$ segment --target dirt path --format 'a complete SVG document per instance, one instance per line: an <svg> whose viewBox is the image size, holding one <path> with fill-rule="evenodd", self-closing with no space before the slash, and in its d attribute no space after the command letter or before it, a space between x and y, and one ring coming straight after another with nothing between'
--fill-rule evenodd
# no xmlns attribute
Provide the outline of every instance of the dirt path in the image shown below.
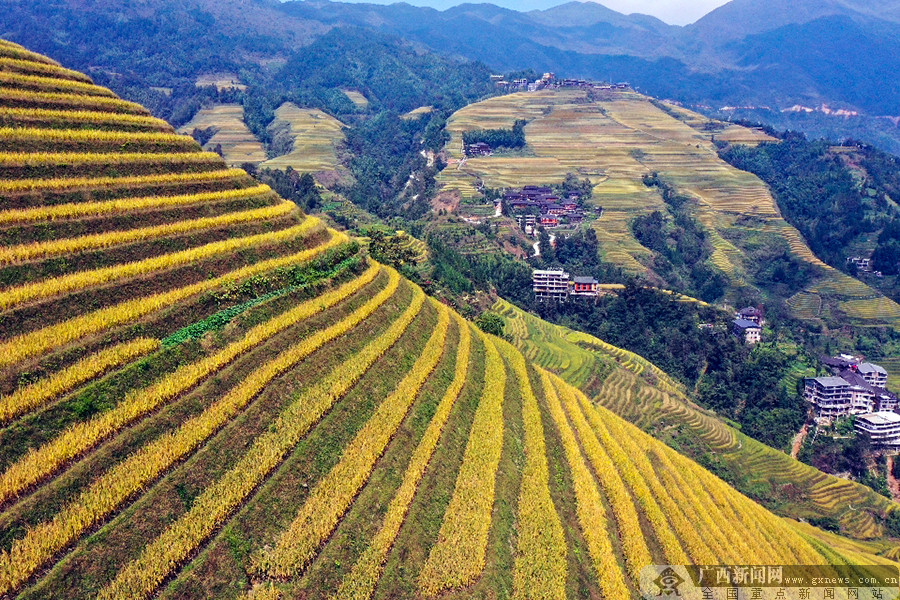
<svg viewBox="0 0 900 600"><path fill-rule="evenodd" d="M795 435L792 445L791 456L792 458L797 459L797 457L804 441L808 434L809 428L808 424L804 424L800 431Z"/></svg>
<svg viewBox="0 0 900 600"><path fill-rule="evenodd" d="M892 472L893 468L894 456L887 456L887 478L888 486L894 500L900 503L900 481L893 476Z"/></svg>

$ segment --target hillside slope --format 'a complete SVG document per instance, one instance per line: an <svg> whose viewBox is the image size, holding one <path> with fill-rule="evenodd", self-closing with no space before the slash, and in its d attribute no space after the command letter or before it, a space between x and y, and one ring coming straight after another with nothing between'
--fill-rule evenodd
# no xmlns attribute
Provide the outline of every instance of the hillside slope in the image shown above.
<svg viewBox="0 0 900 600"><path fill-rule="evenodd" d="M41 598L428 597L447 591L444 597L634 598L641 568L652 563L760 564L893 563L858 545L830 550L817 540L819 533L775 516L690 461L606 410L554 375L529 365L511 345L481 333L392 270L364 257L357 244L296 209L170 128L79 75L8 42L0 42L1 191L0 302L3 312L0 343L0 595Z"/></svg>
<svg viewBox="0 0 900 600"><path fill-rule="evenodd" d="M592 98L587 91L564 89L500 96L464 107L448 119L447 130L452 134L446 148L452 159L438 178L444 190L457 191L464 199L478 196L474 185L480 180L489 188L558 184L570 172L589 179L594 186L592 202L603 208L603 216L593 222L603 258L632 272L658 277L653 270L653 252L638 242L630 227L635 217L657 211L666 213L666 204L658 191L644 184L643 177L654 172L676 192L690 198L692 216L706 229L711 245L710 264L727 277L733 290L748 285L770 293L775 286L757 276L758 267L783 255L810 272L809 280L801 287L781 294L799 318L831 317L855 324L900 326L900 306L867 285L823 263L808 247L799 232L785 221L767 186L753 174L738 170L719 158L711 137L742 143L756 143L770 139L763 132L711 121L695 113L660 103L630 91ZM525 119L526 152L473 158L462 163L462 132L483 128L511 127L516 119ZM811 297L822 305L812 315L805 309Z"/></svg>
<svg viewBox="0 0 900 600"><path fill-rule="evenodd" d="M712 412L703 409L690 400L682 386L653 364L639 355L609 344L593 336L554 325L501 300L493 308L505 319L506 331L529 360L555 373L587 394L592 401L694 457L703 458L731 480L740 489L761 501L777 513L794 518L829 517L840 521L842 533L861 539L877 538L886 534L882 522L895 504L866 486L824 473L741 433Z"/></svg>
<svg viewBox="0 0 900 600"><path fill-rule="evenodd" d="M178 129L179 133L190 135L196 129L204 130L211 129L215 132L204 145L204 149L208 151L214 151L218 148L227 164L237 166L247 162L257 164L266 160L266 153L264 148L245 124L243 107L238 104L222 104L200 109L191 120Z"/></svg>

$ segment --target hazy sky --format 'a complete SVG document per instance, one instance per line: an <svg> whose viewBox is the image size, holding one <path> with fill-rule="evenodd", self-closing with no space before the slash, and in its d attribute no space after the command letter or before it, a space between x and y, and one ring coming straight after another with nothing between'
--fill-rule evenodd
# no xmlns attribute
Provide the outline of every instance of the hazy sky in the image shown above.
<svg viewBox="0 0 900 600"><path fill-rule="evenodd" d="M694 22L715 8L727 2L727 0L604 0L602 4L614 10L627 14L640 13L653 15L668 23L682 25ZM566 2L566 0L465 0L469 2L489 2L499 6L522 11L549 8ZM442 10L462 3L464 0L405 0L410 4L418 6L430 6ZM340 0L342 1L390 4L398 0Z"/></svg>

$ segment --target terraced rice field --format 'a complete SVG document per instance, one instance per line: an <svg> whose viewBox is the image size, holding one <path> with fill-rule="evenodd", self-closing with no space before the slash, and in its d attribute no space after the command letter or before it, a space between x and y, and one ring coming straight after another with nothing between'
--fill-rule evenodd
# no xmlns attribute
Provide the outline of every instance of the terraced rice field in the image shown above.
<svg viewBox="0 0 900 600"><path fill-rule="evenodd" d="M451 242L458 251L464 254L489 253L495 253L499 252L497 244L489 240L482 234L473 229L470 225L460 222L441 221L429 224L429 231L435 231L440 232L441 239Z"/></svg>
<svg viewBox="0 0 900 600"><path fill-rule="evenodd" d="M900 381L900 358L892 357L878 359L878 364L882 365L888 372L889 378L894 381Z"/></svg>
<svg viewBox="0 0 900 600"><path fill-rule="evenodd" d="M893 301L883 296L872 297L874 298L860 299L853 299L840 303L839 308L854 321L868 322L872 320L879 320L894 321L900 319L900 305Z"/></svg>
<svg viewBox="0 0 900 600"><path fill-rule="evenodd" d="M195 128L202 129L213 127L218 129L217 133L202 147L210 152L220 145L224 159L229 165L236 166L246 162L257 164L266 160L266 152L262 145L255 137L243 121L243 107L238 104L222 104L207 108L203 108L187 123L179 128L179 132L190 135Z"/></svg>
<svg viewBox="0 0 900 600"><path fill-rule="evenodd" d="M415 119L419 118L424 115L432 113L434 110L434 106L423 106L412 110L402 116L403 120Z"/></svg>
<svg viewBox="0 0 900 600"><path fill-rule="evenodd" d="M397 231L397 234L405 238L401 246L401 247L410 249L414 254L414 261L418 263L426 261L429 256L428 246L424 241L414 237L402 231Z"/></svg>
<svg viewBox="0 0 900 600"><path fill-rule="evenodd" d="M355 90L350 90L342 89L342 91L347 97L359 110L364 111L368 108L369 104L369 100L360 92Z"/></svg>
<svg viewBox="0 0 900 600"><path fill-rule="evenodd" d="M292 103L288 102L279 107L275 112L275 120L272 124L287 123L290 127L290 134L293 139L293 148L290 153L262 162L260 168L284 169L289 166L298 172L311 173L326 171L336 171L341 169L337 154L337 147L344 142L343 123L318 109L301 109Z"/></svg>
<svg viewBox="0 0 900 600"><path fill-rule="evenodd" d="M734 239L734 232L742 232L746 238L764 238L820 270L821 275L804 293L816 295L832 309L844 312L854 324L900 326L900 307L865 284L825 265L810 251L799 232L783 219L766 185L750 173L739 171L720 159L705 127L708 119L675 106L668 107L679 119L654 105L648 98L634 93L615 94L604 100L591 100L584 90L564 90L512 94L493 98L463 108L448 119L450 165L438 177L443 190L457 190L464 199L478 196L475 185L478 179L491 188L557 183L570 171L589 178L594 185L593 202L604 209L602 217L591 224L598 237L603 258L635 273L649 273L646 263L651 253L634 238L629 227L635 216L666 208L658 192L643 185L642 176L654 172L696 201L695 214L710 234L713 250L710 262L727 276L735 288L748 285L746 246ZM491 156L463 160L462 132L482 128L511 127L517 118L529 121L525 129L528 151L525 156ZM757 143L771 139L759 131L732 125L720 133L740 143ZM812 300L805 301L797 315L802 317Z"/></svg>
<svg viewBox="0 0 900 600"><path fill-rule="evenodd" d="M506 342L482 333L396 272L367 258L360 245L294 209L284 211L281 199L215 162L203 172L175 153L165 162L149 151L145 162L104 151L95 153L95 171L77 171L74 189L64 184L70 166L45 161L43 183L19 188L11 182L37 179L27 167L7 168L0 177L8 203L0 237L43 244L65 243L86 235L110 236L105 244L68 247L63 259L21 255L1 266L0 351L0 596L26 598L356 598L389 597L637 598L638 573L645 564L671 561L810 564L853 559L875 561L878 548L843 542L841 548L824 550L818 532L798 529L600 406L548 371L535 367ZM160 237L135 239L128 232L262 209L248 219L166 230ZM638 356L618 354L631 369L665 378ZM581 374L599 359L588 351L565 367ZM0 41L0 58L29 56L23 48Z"/></svg>
<svg viewBox="0 0 900 600"><path fill-rule="evenodd" d="M588 394L596 405L601 405L643 429L662 433L669 427L680 426L702 441L726 464L748 477L748 486L761 485L778 490L795 489L801 492L792 502L777 507L783 514L794 517L827 516L838 519L845 531L860 539L878 538L885 533L875 516L881 519L892 504L888 499L859 484L825 474L734 430L715 415L698 407L685 396L683 388L640 356L610 345L594 337L545 322L502 300L493 307L505 320L505 333L511 336L516 346L534 363L555 373Z"/></svg>
<svg viewBox="0 0 900 600"><path fill-rule="evenodd" d="M198 76L195 85L198 87L215 87L220 91L234 89L243 91L247 89L246 85L242 84L238 76L233 73L213 73Z"/></svg>
<svg viewBox="0 0 900 600"><path fill-rule="evenodd" d="M713 135L716 140L735 144L754 146L764 142L772 142L777 140L757 128L750 128L709 118L703 115L685 108L664 101L665 108L679 120L709 137Z"/></svg>

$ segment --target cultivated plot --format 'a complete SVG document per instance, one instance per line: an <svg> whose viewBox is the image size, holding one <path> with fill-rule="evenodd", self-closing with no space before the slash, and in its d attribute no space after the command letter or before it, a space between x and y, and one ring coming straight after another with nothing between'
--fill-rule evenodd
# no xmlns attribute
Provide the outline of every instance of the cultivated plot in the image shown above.
<svg viewBox="0 0 900 600"><path fill-rule="evenodd" d="M245 124L243 118L243 107L238 104L222 104L207 108L203 108L187 123L177 131L190 135L196 129L216 128L216 132L202 148L211 151L221 148L222 156L229 165L237 166L245 162L257 164L266 160L266 153L264 148Z"/></svg>
<svg viewBox="0 0 900 600"><path fill-rule="evenodd" d="M289 153L263 162L260 166L264 168L283 169L290 166L296 171L312 173L341 170L336 149L345 139L343 130L344 126L340 121L318 109L302 109L289 102L280 106L275 112L274 127L282 123L290 127L289 134L293 140L293 147Z"/></svg>

